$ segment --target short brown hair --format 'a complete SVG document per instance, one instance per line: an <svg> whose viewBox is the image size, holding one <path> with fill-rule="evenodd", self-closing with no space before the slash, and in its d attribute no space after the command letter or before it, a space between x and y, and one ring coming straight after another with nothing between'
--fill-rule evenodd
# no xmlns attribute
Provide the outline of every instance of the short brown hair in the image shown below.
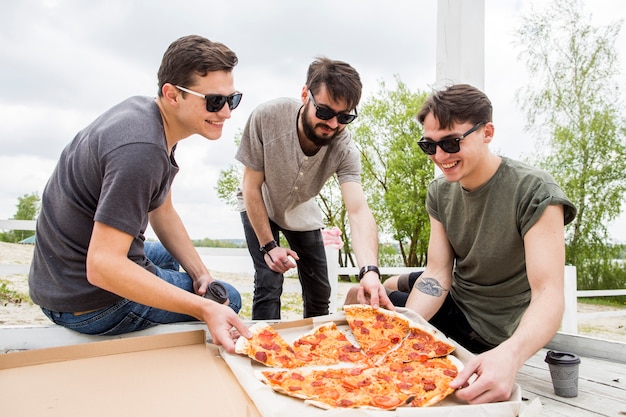
<svg viewBox="0 0 626 417"><path fill-rule="evenodd" d="M461 124L469 121L473 124L492 121L492 105L489 99L482 91L468 84L456 84L434 93L425 102L417 116L418 123L423 124L426 117L430 112L437 119L441 128L446 129L452 128L453 124L457 123Z"/></svg>
<svg viewBox="0 0 626 417"><path fill-rule="evenodd" d="M355 109L360 101L362 90L362 84L358 72L351 66L345 62L334 60L324 57L317 57L308 67L306 86L315 95L323 84L326 86L330 98L336 101L341 100L345 100L350 110Z"/></svg>
<svg viewBox="0 0 626 417"><path fill-rule="evenodd" d="M196 76L202 77L213 71L232 71L238 62L236 54L222 43L214 42L197 35L189 35L180 38L171 43L164 55L158 73L158 95L162 97L162 88L165 83L170 83L174 85L188 86L194 84Z"/></svg>

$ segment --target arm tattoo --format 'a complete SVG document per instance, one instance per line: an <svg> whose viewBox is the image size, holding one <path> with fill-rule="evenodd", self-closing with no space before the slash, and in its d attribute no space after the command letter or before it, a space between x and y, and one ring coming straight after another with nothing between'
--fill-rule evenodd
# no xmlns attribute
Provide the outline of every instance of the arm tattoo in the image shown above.
<svg viewBox="0 0 626 417"><path fill-rule="evenodd" d="M428 295L439 297L445 292L450 291L447 289L442 287L440 283L436 279L427 277L420 277L416 283L418 290Z"/></svg>

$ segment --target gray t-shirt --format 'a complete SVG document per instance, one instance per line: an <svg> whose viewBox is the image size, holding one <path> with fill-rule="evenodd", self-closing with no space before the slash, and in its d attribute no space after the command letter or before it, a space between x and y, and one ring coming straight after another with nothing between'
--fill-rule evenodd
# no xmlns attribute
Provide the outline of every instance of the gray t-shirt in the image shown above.
<svg viewBox="0 0 626 417"><path fill-rule="evenodd" d="M92 285L86 279L86 256L95 220L134 236L128 255L129 259L152 272L154 268L146 259L143 247L145 230L148 223L148 212L162 205L178 170L173 153L169 157L161 115L153 97L133 97L107 111L79 133L63 151L56 167L43 192L41 212L37 220L36 243L29 279L30 295L34 302L53 311L67 312L84 311L105 307L121 300L119 296Z"/></svg>
<svg viewBox="0 0 626 417"><path fill-rule="evenodd" d="M449 182L443 177L437 177L429 186L427 201L428 212L436 219L442 223L455 255L455 266L451 294L475 331L491 344L498 344L510 337L518 326L522 315L530 301L531 294L526 269L523 237L538 220L549 205L564 205L564 224L570 223L575 217L576 209L548 173L525 164L503 157L502 162L496 173L485 185L471 192L464 190L458 182Z"/></svg>
<svg viewBox="0 0 626 417"><path fill-rule="evenodd" d="M350 132L346 129L331 141L331 145L323 147L315 156L306 156L301 149L297 134L297 119L302 103L296 99L280 98L263 104L256 108L251 115L245 127L240 145L235 157L246 166L256 171L263 171L265 176L262 192L269 218L283 228L295 231L306 231L324 228L322 214L315 199L328 179L336 173L340 184L347 182L360 182L361 167L359 153L351 138ZM246 211L241 188L237 189L237 195L240 211Z"/></svg>

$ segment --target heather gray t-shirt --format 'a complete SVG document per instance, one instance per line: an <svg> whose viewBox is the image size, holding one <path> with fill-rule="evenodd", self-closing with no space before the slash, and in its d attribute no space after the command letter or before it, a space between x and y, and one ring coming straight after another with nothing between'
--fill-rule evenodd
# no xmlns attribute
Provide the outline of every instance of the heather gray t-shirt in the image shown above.
<svg viewBox="0 0 626 417"><path fill-rule="evenodd" d="M160 111L153 97L133 97L110 109L78 134L63 151L56 167L43 192L41 212L37 220L36 243L29 279L30 295L34 302L53 311L67 312L84 311L105 307L119 301L121 297L90 284L86 277L86 255L95 220L134 236L128 255L129 259L154 273L154 268L146 259L143 247L145 230L148 223L148 213L164 202L178 168L174 158L174 150L169 157Z"/></svg>
<svg viewBox="0 0 626 417"><path fill-rule="evenodd" d="M246 166L254 170L264 172L265 178L262 190L265 205L270 219L283 228L295 231L310 231L324 227L322 214L315 199L328 179L336 172L339 183L350 182L360 183L361 167L359 153L351 138L350 132L346 129L331 141L331 145L323 147L315 156L306 156L301 149L297 134L297 119L302 103L298 100L287 98L279 98L263 104L256 108L251 115L245 127L240 145L235 157ZM239 211L246 211L241 186L237 192Z"/></svg>
<svg viewBox="0 0 626 417"><path fill-rule="evenodd" d="M564 224L570 223L575 217L576 209L548 173L525 164L503 157L502 162L496 173L485 185L474 191L465 191L458 182L449 182L442 176L434 180L429 187L427 199L427 211L436 219L442 223L455 254L455 266L451 294L475 331L487 341L497 345L511 336L519 324L521 316L529 304L531 295L526 269L523 237L538 220L549 205L564 205Z"/></svg>

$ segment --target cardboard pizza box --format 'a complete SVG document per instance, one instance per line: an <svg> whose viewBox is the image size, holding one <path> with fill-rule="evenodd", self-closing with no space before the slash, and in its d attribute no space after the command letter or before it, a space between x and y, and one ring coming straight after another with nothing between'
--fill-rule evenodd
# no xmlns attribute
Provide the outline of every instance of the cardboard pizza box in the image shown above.
<svg viewBox="0 0 626 417"><path fill-rule="evenodd" d="M514 391L508 401L481 405L470 405L461 402L451 395L435 406L421 408L417 407L400 407L392 411L361 409L344 409L324 410L307 404L302 400L277 393L258 379L258 372L270 369L245 356L221 352L226 362L241 385L255 404L263 417L315 417L324 416L341 417L345 416L392 417L417 416L440 417L465 417L469 415L479 415L485 417L529 417L532 413L524 413L521 401L521 388L516 384ZM350 337L349 327L343 313L338 313L332 315L288 322L275 323L271 324L287 342L291 342L303 334L324 323L332 321ZM420 324L431 328L441 336L441 333L416 314L407 309L397 309L410 319ZM474 355L453 341L450 341L457 347L453 353L461 362L465 363Z"/></svg>
<svg viewBox="0 0 626 417"><path fill-rule="evenodd" d="M207 344L205 330L192 331L139 337L28 351L0 354L0 415L15 417L45 416L49 417L88 416L92 417L107 416L131 417L138 416L165 417L180 416L261 417L254 404L239 384L213 344Z"/></svg>

